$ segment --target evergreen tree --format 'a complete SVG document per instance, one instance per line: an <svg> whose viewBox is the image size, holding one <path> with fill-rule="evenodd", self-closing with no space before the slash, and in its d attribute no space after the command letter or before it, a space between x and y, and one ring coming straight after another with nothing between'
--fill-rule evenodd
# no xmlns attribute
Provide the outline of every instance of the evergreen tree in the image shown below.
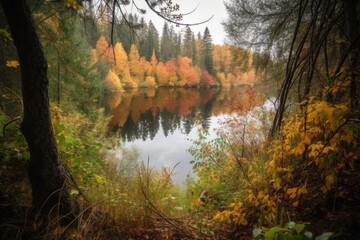
<svg viewBox="0 0 360 240"><path fill-rule="evenodd" d="M139 38L140 38L139 45L138 49L139 51L140 56L145 56L146 54L146 47L145 43L147 36L148 29L148 25L143 17L142 19L141 17L140 23L141 29L140 27Z"/></svg>
<svg viewBox="0 0 360 240"><path fill-rule="evenodd" d="M134 28L137 24L137 17L135 17L131 14L129 14L128 17L125 15L120 22L119 27L118 25L117 37L116 41L117 41L121 42L123 47L127 54L131 53L130 52L131 45L135 43L135 39Z"/></svg>
<svg viewBox="0 0 360 240"><path fill-rule="evenodd" d="M90 98L94 102L99 102L100 92L98 89L102 89L102 83L107 71L107 67L100 64L96 64L96 68L92 68L91 57L90 59L91 48L85 40L86 34L82 25L81 19L75 17L70 12L66 12L59 15L57 24L58 28L54 28L54 22L50 22L47 33L49 41L44 42L44 47L46 56L49 62L56 63L49 67L49 93L50 100L60 103L69 101L73 104L62 104L62 108L76 106L77 109L87 114L93 113L94 108L99 107L88 103Z"/></svg>
<svg viewBox="0 0 360 240"><path fill-rule="evenodd" d="M148 26L148 30L146 35L146 39L144 41L144 57L148 60L150 60L152 55L152 52L155 51L156 56L159 56L159 34L157 30L153 24L151 20L150 19Z"/></svg>
<svg viewBox="0 0 360 240"><path fill-rule="evenodd" d="M181 34L182 33L178 33L176 37L176 42L174 50L175 48L175 56L177 56L181 55L182 38Z"/></svg>
<svg viewBox="0 0 360 240"><path fill-rule="evenodd" d="M171 51L170 50L171 55L170 59L174 59L180 54L178 53L177 52L176 45L178 40L178 36L175 30L173 25L171 25L170 30L170 39L169 43Z"/></svg>
<svg viewBox="0 0 360 240"><path fill-rule="evenodd" d="M184 38L183 39L183 43L182 56L183 56L191 58L193 57L193 49L192 45L193 43L192 41L193 37L193 33L190 27L188 26L187 25L185 32Z"/></svg>
<svg viewBox="0 0 360 240"><path fill-rule="evenodd" d="M197 37L195 41L195 49L196 49L195 53L194 64L201 68L199 69L204 69L204 63L203 48L203 44L202 37L200 32L198 32Z"/></svg>
<svg viewBox="0 0 360 240"><path fill-rule="evenodd" d="M194 34L192 34L191 44L192 52L191 58L193 61L193 65L197 65L197 64L196 60L195 62L197 54L196 46L196 42Z"/></svg>
<svg viewBox="0 0 360 240"><path fill-rule="evenodd" d="M209 30L206 26L204 33L203 40L203 49L202 53L204 57L204 69L207 70L212 76L214 73L213 67L214 69L213 62L213 49L212 38Z"/></svg>
<svg viewBox="0 0 360 240"><path fill-rule="evenodd" d="M172 38L171 33L167 22L165 22L163 27L161 40L160 47L160 60L164 62L165 62L171 58L172 56L172 50L171 41L172 43L171 36Z"/></svg>

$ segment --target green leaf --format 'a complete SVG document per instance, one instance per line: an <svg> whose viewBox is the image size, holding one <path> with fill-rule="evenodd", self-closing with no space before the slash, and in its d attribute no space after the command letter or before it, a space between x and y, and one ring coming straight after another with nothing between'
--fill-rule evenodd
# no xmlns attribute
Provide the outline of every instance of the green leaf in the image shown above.
<svg viewBox="0 0 360 240"><path fill-rule="evenodd" d="M10 33L5 29L1 28L0 31L0 38L2 38L6 39L10 41L13 41Z"/></svg>
<svg viewBox="0 0 360 240"><path fill-rule="evenodd" d="M265 240L273 240L276 233L284 231L285 232L291 232L288 229L279 227L273 227L264 234L265 238Z"/></svg>
<svg viewBox="0 0 360 240"><path fill-rule="evenodd" d="M287 223L285 227L289 229L294 229L296 225L297 224L293 221L291 221Z"/></svg>
<svg viewBox="0 0 360 240"><path fill-rule="evenodd" d="M262 233L261 229L259 228L254 228L252 231L253 237L256 238Z"/></svg>
<svg viewBox="0 0 360 240"><path fill-rule="evenodd" d="M70 194L71 195L79 195L79 191L75 189L71 189Z"/></svg>
<svg viewBox="0 0 360 240"><path fill-rule="evenodd" d="M319 236L316 237L315 240L326 240L328 239L333 235L335 234L331 232L326 232L324 233L323 233Z"/></svg>
<svg viewBox="0 0 360 240"><path fill-rule="evenodd" d="M304 229L305 228L305 224L296 224L295 226L295 230L297 234L300 234Z"/></svg>
<svg viewBox="0 0 360 240"><path fill-rule="evenodd" d="M304 233L305 234L303 235L309 239L313 239L313 233L312 233L309 231L305 231Z"/></svg>
<svg viewBox="0 0 360 240"><path fill-rule="evenodd" d="M274 240L291 240L291 235L288 235L286 236L280 233L276 233L278 234L275 234L275 236Z"/></svg>

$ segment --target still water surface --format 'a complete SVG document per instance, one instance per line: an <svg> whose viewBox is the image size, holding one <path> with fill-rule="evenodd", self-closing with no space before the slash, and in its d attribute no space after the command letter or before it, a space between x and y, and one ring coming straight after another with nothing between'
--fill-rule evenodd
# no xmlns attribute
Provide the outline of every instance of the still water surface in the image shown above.
<svg viewBox="0 0 360 240"><path fill-rule="evenodd" d="M133 90L118 94L112 94L107 96L107 109L112 117L109 127L111 131L116 131L120 130L120 135L126 146L134 146L140 150L141 154L141 159L146 162L149 158L150 166L159 169L163 166L172 168L179 163L175 170L176 174L173 178L174 182L179 183L185 180L188 174L192 175L192 166L189 162L192 160L192 156L186 151L191 145L190 139L196 139L199 128L206 128L209 132L209 140L216 137L215 129L221 128L220 122L232 113L239 112L246 110L253 106L261 103L252 90L247 87L239 87L229 89L220 88L216 89L175 88L145 89Z"/></svg>

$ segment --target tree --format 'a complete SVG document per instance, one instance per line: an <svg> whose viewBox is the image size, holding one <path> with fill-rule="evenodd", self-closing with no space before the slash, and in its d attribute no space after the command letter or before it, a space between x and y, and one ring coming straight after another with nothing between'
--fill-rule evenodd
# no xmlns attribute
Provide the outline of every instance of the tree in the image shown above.
<svg viewBox="0 0 360 240"><path fill-rule="evenodd" d="M138 23L138 19L136 15L134 16L133 14L129 14L127 17L125 14L125 17L121 19L119 26L119 30L117 31L118 35L118 38L122 44L123 47L128 54L130 53L131 45L136 43L136 36L134 32L139 28L140 24Z"/></svg>
<svg viewBox="0 0 360 240"><path fill-rule="evenodd" d="M171 38L171 34L169 30L169 27L167 22L165 22L163 27L161 40L160 43L160 60L164 62L168 61L172 56L171 52L172 52Z"/></svg>
<svg viewBox="0 0 360 240"><path fill-rule="evenodd" d="M190 27L188 26L187 25L184 36L182 43L183 43L182 56L188 57L189 58L193 58L194 53L193 55L194 48L193 43L194 45L193 38L193 32L192 32Z"/></svg>
<svg viewBox="0 0 360 240"><path fill-rule="evenodd" d="M141 18L140 23L140 27L141 25L140 31L138 35L139 35L140 42L139 43L139 54L142 56L146 56L147 52L147 50L145 44L146 39L148 31L148 24L146 23L144 18Z"/></svg>
<svg viewBox="0 0 360 240"><path fill-rule="evenodd" d="M59 157L52 127L49 106L47 67L47 63L31 15L28 3L26 1L18 0L9 1L1 0L1 4L3 8L17 50L20 63L22 86L22 93L24 109L24 114L21 126L21 130L27 142L30 153L30 157L28 171L32 188L33 208L44 216L46 216L51 213L54 207L58 207L59 211L62 215L66 215L70 218L74 217L76 209L71 199L65 182L66 180L64 170Z"/></svg>
<svg viewBox="0 0 360 240"><path fill-rule="evenodd" d="M148 25L148 29L145 41L143 42L145 51L145 55L144 55L147 60L150 60L153 50L157 56L161 56L159 54L159 36L158 32L153 24L151 20L150 21Z"/></svg>
<svg viewBox="0 0 360 240"><path fill-rule="evenodd" d="M209 74L213 75L214 74L213 55L213 49L212 38L209 30L206 26L203 37L203 46L202 53L204 56L204 64L205 70L207 70Z"/></svg>
<svg viewBox="0 0 360 240"><path fill-rule="evenodd" d="M145 72L145 66L141 63L139 53L137 48L135 44L134 43L131 47L130 53L129 56L129 64L130 72L134 82L138 84L143 80Z"/></svg>
<svg viewBox="0 0 360 240"><path fill-rule="evenodd" d="M122 89L121 83L120 80L116 74L111 70L110 69L105 79L106 83L109 90L110 91L120 92Z"/></svg>
<svg viewBox="0 0 360 240"><path fill-rule="evenodd" d="M179 83L177 83L181 86L195 86L199 84L200 82L200 71L196 68L192 66L191 65L191 59L187 57L183 57L179 56L177 58L177 63L178 67L177 71L179 79Z"/></svg>
<svg viewBox="0 0 360 240"><path fill-rule="evenodd" d="M113 68L114 68L115 72L119 76L120 80L122 83L123 87L135 87L136 85L133 80L131 76L130 71L128 59L128 57L121 43L116 43L115 46L114 50L116 59L116 63Z"/></svg>
<svg viewBox="0 0 360 240"><path fill-rule="evenodd" d="M225 4L229 17L224 26L233 44L244 46L251 46L254 50L270 51L280 64L286 65L285 70L281 72L283 80L278 97L278 106L271 132L273 134L280 129L287 103L290 97L296 98L290 100L301 102L308 99L313 86L325 87L330 82L330 87L341 83L333 81L337 79L344 84L346 80L350 80L348 91L352 107L357 106L359 99L359 88L358 83L359 77L355 70L358 66L358 60L360 46L359 33L359 21L358 17L359 1L344 0L340 1L332 0L327 1L303 0L291 1L287 0L277 1L273 0L264 2L247 0L245 1L230 1ZM341 70L346 69L350 76L341 75ZM327 100L334 102L333 96L329 95Z"/></svg>

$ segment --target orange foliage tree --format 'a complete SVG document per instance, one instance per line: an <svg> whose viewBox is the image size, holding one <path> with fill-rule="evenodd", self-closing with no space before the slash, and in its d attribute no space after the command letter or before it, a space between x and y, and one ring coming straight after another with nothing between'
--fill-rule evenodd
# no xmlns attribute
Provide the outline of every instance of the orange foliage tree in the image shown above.
<svg viewBox="0 0 360 240"><path fill-rule="evenodd" d="M190 59L191 58L178 56L177 58L178 72L179 79L178 84L180 86L194 86L199 84L200 82L200 70L197 68L191 66L191 64L192 60Z"/></svg>
<svg viewBox="0 0 360 240"><path fill-rule="evenodd" d="M136 87L137 85L133 80L130 74L130 71L128 63L128 57L121 43L116 43L115 46L114 50L115 52L116 62L113 68L114 68L115 73L118 74L119 77L124 87Z"/></svg>
<svg viewBox="0 0 360 240"><path fill-rule="evenodd" d="M110 69L107 75L105 80L106 82L107 87L109 91L113 91L120 92L122 90L122 86L119 77L111 70Z"/></svg>
<svg viewBox="0 0 360 240"><path fill-rule="evenodd" d="M142 60L144 61L140 61L140 58L138 50L135 44L132 44L131 47L129 55L129 63L130 73L135 83L138 84L144 79L145 69L144 70L145 59Z"/></svg>
<svg viewBox="0 0 360 240"><path fill-rule="evenodd" d="M201 84L206 87L210 87L215 86L217 85L213 78L208 72L209 71L204 70L203 72L202 70L201 80Z"/></svg>

